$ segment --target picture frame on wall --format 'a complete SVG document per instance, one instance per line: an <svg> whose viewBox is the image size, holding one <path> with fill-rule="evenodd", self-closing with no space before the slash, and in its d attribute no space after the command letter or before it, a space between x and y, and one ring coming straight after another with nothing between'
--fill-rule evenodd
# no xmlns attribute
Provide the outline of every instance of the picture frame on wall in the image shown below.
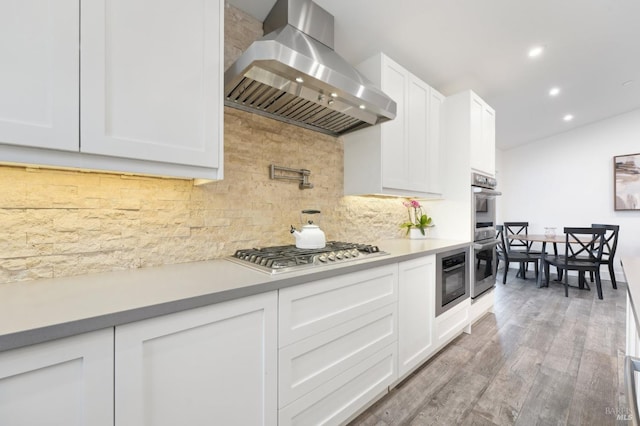
<svg viewBox="0 0 640 426"><path fill-rule="evenodd" d="M640 210L640 153L616 156L613 157L614 163L614 211L635 210Z"/></svg>

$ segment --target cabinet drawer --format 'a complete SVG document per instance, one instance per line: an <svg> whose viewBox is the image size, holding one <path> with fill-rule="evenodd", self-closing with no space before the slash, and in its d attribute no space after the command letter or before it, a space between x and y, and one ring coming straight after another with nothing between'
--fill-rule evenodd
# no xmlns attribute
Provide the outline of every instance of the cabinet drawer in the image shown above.
<svg viewBox="0 0 640 426"><path fill-rule="evenodd" d="M470 299L468 299L436 318L436 327L438 343L439 345L450 339L463 330L470 322L469 310L470 306Z"/></svg>
<svg viewBox="0 0 640 426"><path fill-rule="evenodd" d="M281 290L279 294L279 347L283 347L382 307L397 300L397 264L393 264L345 275L339 276Z"/></svg>
<svg viewBox="0 0 640 426"><path fill-rule="evenodd" d="M329 380L360 363L368 357L397 340L397 304L393 303L382 308L288 346L279 351L279 406L283 407Z"/></svg>
<svg viewBox="0 0 640 426"><path fill-rule="evenodd" d="M279 411L279 426L298 425L315 425L319 424L328 425L341 424L378 395L386 391L396 376L396 344L388 346L326 383L295 401Z"/></svg>

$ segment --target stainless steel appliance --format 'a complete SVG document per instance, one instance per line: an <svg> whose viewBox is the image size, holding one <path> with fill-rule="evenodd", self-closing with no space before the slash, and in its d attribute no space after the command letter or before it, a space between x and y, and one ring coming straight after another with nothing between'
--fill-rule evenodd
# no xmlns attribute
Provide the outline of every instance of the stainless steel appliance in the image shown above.
<svg viewBox="0 0 640 426"><path fill-rule="evenodd" d="M270 117L278 120L335 136L392 119L396 116L396 103L362 75L334 51L334 17L310 0L278 0L265 20L263 26L265 36L252 44L224 74L225 105Z"/></svg>
<svg viewBox="0 0 640 426"><path fill-rule="evenodd" d="M227 259L266 273L275 274L325 266L335 264L387 255L389 254L380 250L377 246L371 245L331 241L326 243L325 247L317 249L300 249L293 245L246 249L239 250L231 257Z"/></svg>
<svg viewBox="0 0 640 426"><path fill-rule="evenodd" d="M471 178L472 201L474 228L474 244L472 245L471 256L473 260L471 294L472 300L478 297L495 286L497 258L496 247L497 243L496 236L496 199L501 193L495 190L497 182L494 178L473 172Z"/></svg>
<svg viewBox="0 0 640 426"><path fill-rule="evenodd" d="M436 258L436 317L470 297L469 251L468 247L460 249L437 253Z"/></svg>

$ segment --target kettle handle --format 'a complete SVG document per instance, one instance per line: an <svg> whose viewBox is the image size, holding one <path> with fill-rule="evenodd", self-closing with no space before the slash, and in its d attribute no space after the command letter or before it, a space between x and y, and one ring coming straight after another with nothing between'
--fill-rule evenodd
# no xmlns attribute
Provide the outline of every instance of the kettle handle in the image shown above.
<svg viewBox="0 0 640 426"><path fill-rule="evenodd" d="M319 210L302 210L301 213L306 214L319 214L322 212Z"/></svg>

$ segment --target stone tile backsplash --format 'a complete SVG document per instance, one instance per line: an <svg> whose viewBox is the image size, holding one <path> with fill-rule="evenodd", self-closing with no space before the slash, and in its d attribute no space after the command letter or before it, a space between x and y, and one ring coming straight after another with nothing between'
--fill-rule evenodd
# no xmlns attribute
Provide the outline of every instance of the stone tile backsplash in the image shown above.
<svg viewBox="0 0 640 426"><path fill-rule="evenodd" d="M399 199L343 197L343 144L342 140L234 109L225 108L224 126L225 144L224 180L198 186L187 180L154 178L18 167L0 166L0 283L12 282L212 259L232 254L237 248L294 243L288 231L291 224L299 225L299 210L315 207L323 212L320 224L328 239L366 242L403 236L398 226L404 219L405 211ZM225 65L229 66L240 52L261 34L261 24L233 7L227 5L225 19ZM286 167L310 169L314 189L300 190L296 182L269 180L269 167L272 163Z"/></svg>

